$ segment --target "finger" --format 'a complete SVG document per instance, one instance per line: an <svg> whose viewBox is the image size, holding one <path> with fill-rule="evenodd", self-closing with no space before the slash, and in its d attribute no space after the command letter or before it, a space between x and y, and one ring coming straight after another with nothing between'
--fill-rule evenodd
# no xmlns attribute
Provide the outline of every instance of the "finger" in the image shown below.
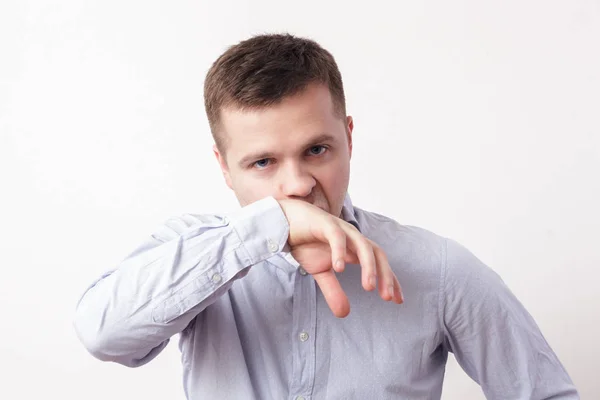
<svg viewBox="0 0 600 400"><path fill-rule="evenodd" d="M392 301L398 304L402 304L404 301L404 299L401 286L395 274L393 278L394 282L393 284L394 288L394 295ZM345 262L351 264L359 264L358 257L348 248ZM377 245L371 241L375 249ZM385 261L377 261L379 265L379 263L383 263ZM385 262L390 263L386 259ZM385 253L384 256L385 258Z"/></svg>
<svg viewBox="0 0 600 400"><path fill-rule="evenodd" d="M395 300L399 285L396 277L383 250L373 242L372 243L374 252L377 262L377 269L379 280L379 293L381 298L387 301Z"/></svg>
<svg viewBox="0 0 600 400"><path fill-rule="evenodd" d="M396 276L395 283L395 292L394 301L398 304L402 304L404 301L404 299L401 286Z"/></svg>
<svg viewBox="0 0 600 400"><path fill-rule="evenodd" d="M347 235L347 245L351 251L353 251L358 257L362 275L362 285L365 290L370 291L376 288L377 276L376 260L371 242L356 230L353 230L344 226L344 229Z"/></svg>
<svg viewBox="0 0 600 400"><path fill-rule="evenodd" d="M345 260L345 263L350 264L359 264L360 262L358 257L354 252L349 249L347 249Z"/></svg>
<svg viewBox="0 0 600 400"><path fill-rule="evenodd" d="M346 234L339 225L333 222L330 222L327 229L325 230L324 235L329 245L331 250L332 266L335 271L339 273L344 271L345 267L346 249L347 246L346 241Z"/></svg>
<svg viewBox="0 0 600 400"><path fill-rule="evenodd" d="M340 284L332 270L328 270L328 271L313 275L316 282L318 284L329 307L335 316L341 318L346 317L350 311L350 307L348 299Z"/></svg>
<svg viewBox="0 0 600 400"><path fill-rule="evenodd" d="M371 243L376 258L378 279L379 283L378 292L383 299L387 301L393 301L398 304L402 304L404 300L401 286L395 274L383 249L370 239L366 239Z"/></svg>

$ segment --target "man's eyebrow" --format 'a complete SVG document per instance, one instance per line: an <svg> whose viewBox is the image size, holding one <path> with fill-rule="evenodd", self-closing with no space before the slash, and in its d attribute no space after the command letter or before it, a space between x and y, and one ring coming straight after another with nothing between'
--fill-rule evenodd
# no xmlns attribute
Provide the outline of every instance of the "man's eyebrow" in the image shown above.
<svg viewBox="0 0 600 400"><path fill-rule="evenodd" d="M242 168L246 167L250 162L264 159L273 158L277 153L267 151L263 152L259 151L260 152L251 153L245 156L240 160L238 164ZM333 142L336 140L334 136L328 133L322 133L308 141L303 147L307 148L326 142Z"/></svg>
<svg viewBox="0 0 600 400"><path fill-rule="evenodd" d="M311 139L304 147L309 147L325 142L333 142L337 139L334 136L328 133L323 133Z"/></svg>

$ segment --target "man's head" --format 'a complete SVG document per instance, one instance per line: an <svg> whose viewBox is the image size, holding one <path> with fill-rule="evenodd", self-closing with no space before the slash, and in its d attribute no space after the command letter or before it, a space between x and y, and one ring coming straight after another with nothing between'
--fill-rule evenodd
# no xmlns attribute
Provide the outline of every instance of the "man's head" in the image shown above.
<svg viewBox="0 0 600 400"><path fill-rule="evenodd" d="M256 36L231 47L215 61L207 75L204 88L205 106L211 130L216 143L214 150L228 186L233 189L242 207L269 195L278 199L295 198L310 202L337 216L341 211L349 180L349 164L352 148L351 134L353 129L352 118L346 116L344 91L340 72L332 55L313 41L288 35L271 34Z"/></svg>

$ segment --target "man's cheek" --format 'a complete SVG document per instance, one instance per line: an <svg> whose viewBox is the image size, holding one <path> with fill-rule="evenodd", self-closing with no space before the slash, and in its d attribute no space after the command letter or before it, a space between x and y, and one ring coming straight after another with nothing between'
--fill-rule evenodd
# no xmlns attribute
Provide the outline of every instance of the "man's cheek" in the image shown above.
<svg viewBox="0 0 600 400"><path fill-rule="evenodd" d="M248 179L244 183L244 191L247 197L254 201L258 200L273 194L262 183L257 181Z"/></svg>

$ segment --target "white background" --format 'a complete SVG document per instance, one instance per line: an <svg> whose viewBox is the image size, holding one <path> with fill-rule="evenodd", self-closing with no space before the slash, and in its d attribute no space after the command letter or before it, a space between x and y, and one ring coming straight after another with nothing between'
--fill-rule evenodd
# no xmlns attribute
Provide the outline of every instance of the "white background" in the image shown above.
<svg viewBox="0 0 600 400"><path fill-rule="evenodd" d="M354 152L350 192L356 205L451 237L463 243L499 273L528 308L586 399L600 398L597 364L600 357L599 290L600 262L600 1L415 1L409 2L279 1L31 1L3 0L0 6L0 248L1 260L0 399L183 399L177 337L157 360L136 370L94 360L77 341L71 323L75 304L86 286L105 270L111 268L167 218L184 212L205 213L228 211L239 207L232 193L226 188L210 149L212 143L203 109L202 83L211 62L228 46L256 33L284 31L314 38L335 55L344 76L349 113L355 117ZM481 391L452 360L449 365L443 399L482 399Z"/></svg>

